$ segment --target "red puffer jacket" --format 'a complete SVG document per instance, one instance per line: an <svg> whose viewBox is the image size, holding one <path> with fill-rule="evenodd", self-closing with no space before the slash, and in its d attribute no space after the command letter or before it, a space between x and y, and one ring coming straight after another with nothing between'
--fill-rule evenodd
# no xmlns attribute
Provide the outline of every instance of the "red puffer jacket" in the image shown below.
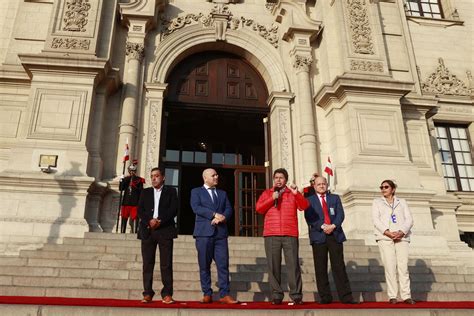
<svg viewBox="0 0 474 316"><path fill-rule="evenodd" d="M264 191L259 198L256 205L256 211L259 213L264 215L264 227L263 236L287 236L298 237L298 228L297 209L303 211L310 206L308 202L299 191L295 196L287 187L280 196L277 207L274 206L274 201L272 197L274 191L273 188Z"/></svg>

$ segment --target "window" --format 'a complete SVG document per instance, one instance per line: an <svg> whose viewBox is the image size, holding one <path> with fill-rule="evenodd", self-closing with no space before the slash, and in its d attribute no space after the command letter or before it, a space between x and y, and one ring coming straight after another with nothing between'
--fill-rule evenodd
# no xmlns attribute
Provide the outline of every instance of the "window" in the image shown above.
<svg viewBox="0 0 474 316"><path fill-rule="evenodd" d="M468 129L464 126L442 125L437 125L436 128L438 145L441 155L444 177L448 191L474 191L474 168L472 158L472 149L468 137Z"/></svg>
<svg viewBox="0 0 474 316"><path fill-rule="evenodd" d="M407 15L424 17L442 19L443 17L441 7L440 0L405 0L405 8Z"/></svg>

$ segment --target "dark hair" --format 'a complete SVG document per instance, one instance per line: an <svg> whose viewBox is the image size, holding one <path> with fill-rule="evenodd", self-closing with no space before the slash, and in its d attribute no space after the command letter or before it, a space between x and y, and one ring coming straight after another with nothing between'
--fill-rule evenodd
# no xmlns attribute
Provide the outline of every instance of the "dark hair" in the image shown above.
<svg viewBox="0 0 474 316"><path fill-rule="evenodd" d="M392 189L396 189L397 187L397 185L391 180L385 180L381 182L381 186L383 183L387 183Z"/></svg>
<svg viewBox="0 0 474 316"><path fill-rule="evenodd" d="M273 173L273 176L274 178L277 173L283 174L285 178L285 180L288 180L288 173L286 169L282 168L280 168L276 169Z"/></svg>
<svg viewBox="0 0 474 316"><path fill-rule="evenodd" d="M151 169L150 174L154 171L159 171L161 176L164 176L165 174L162 168L158 167L155 167Z"/></svg>

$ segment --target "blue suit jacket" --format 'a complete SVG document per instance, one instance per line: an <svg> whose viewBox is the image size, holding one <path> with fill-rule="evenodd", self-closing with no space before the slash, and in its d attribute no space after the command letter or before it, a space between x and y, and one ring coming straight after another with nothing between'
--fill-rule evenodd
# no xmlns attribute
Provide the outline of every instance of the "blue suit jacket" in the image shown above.
<svg viewBox="0 0 474 316"><path fill-rule="evenodd" d="M190 203L194 213L195 213L195 225L193 235L195 237L207 237L214 236L218 238L224 238L228 237L228 233L227 222L232 215L232 208L226 193L225 191L217 189L216 191L218 198L217 208L211 198L208 192L204 186L203 186L192 189ZM227 221L214 226L211 223L214 213L219 213L224 215Z"/></svg>
<svg viewBox="0 0 474 316"><path fill-rule="evenodd" d="M324 223L324 216L321 204L318 195L315 194L307 198L310 204L310 205L305 211L305 219L309 226L310 243L322 244L326 242L326 235L321 227ZM326 200L331 220L331 224L335 224L336 227L333 233L337 242L341 243L345 241L346 238L342 228L342 224L344 220L344 212L340 197L337 195L328 193L326 196Z"/></svg>

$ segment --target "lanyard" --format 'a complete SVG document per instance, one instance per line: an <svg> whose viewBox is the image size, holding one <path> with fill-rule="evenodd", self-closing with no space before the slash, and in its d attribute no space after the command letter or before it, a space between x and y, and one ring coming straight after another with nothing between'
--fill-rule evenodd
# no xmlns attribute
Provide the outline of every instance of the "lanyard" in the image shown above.
<svg viewBox="0 0 474 316"><path fill-rule="evenodd" d="M390 221L395 224L396 222L397 224L397 219L395 214L394 213L395 209L398 204L396 206L395 203L396 202L394 199L392 204L389 204L390 208L391 208L391 212L389 221L389 225L390 225Z"/></svg>

